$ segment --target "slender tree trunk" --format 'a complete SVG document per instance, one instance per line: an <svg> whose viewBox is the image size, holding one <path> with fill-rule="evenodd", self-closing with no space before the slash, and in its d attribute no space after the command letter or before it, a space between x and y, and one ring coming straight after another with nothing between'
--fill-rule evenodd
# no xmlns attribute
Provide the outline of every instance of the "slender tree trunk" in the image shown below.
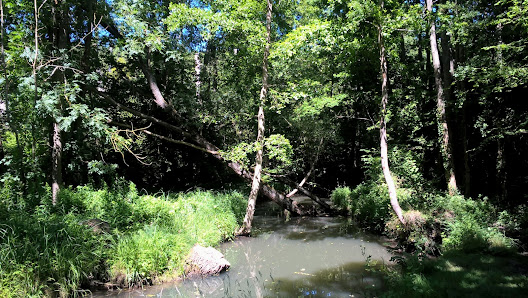
<svg viewBox="0 0 528 298"><path fill-rule="evenodd" d="M200 55L197 51L194 55L195 71L195 96L200 110L203 110L203 104L201 91L201 87L202 83L201 78L202 64L200 60ZM199 133L201 136L203 126L199 126Z"/></svg>
<svg viewBox="0 0 528 298"><path fill-rule="evenodd" d="M439 55L437 42L435 21L432 15L432 0L426 0L427 8L430 15L430 36L431 54L433 61L433 68L437 93L437 115L439 130L439 132L442 138L441 143L446 178L448 185L448 190L451 195L457 193L457 186L454 168L450 138L446 114L445 103L445 99Z"/></svg>
<svg viewBox="0 0 528 298"><path fill-rule="evenodd" d="M387 133L385 116L389 93L388 92L388 74L386 57L381 24L378 27L378 42L380 54L380 64L382 79L382 99L381 103L382 107L380 125L380 138L381 160L382 169L388 189L391 204L395 213L402 224L405 224L403 213L399 204L397 197L395 184L392 177L389 166L388 158ZM383 0L380 5L383 7Z"/></svg>
<svg viewBox="0 0 528 298"><path fill-rule="evenodd" d="M200 105L201 108L203 106L201 96L201 87L202 83L201 80L201 76L202 64L200 60L200 56L198 52L194 54L195 70L195 95L199 105Z"/></svg>
<svg viewBox="0 0 528 298"><path fill-rule="evenodd" d="M58 196L62 183L62 143L61 130L58 123L54 122L53 125L53 135L52 140L53 144L52 149L52 204L55 205L58 203Z"/></svg>
<svg viewBox="0 0 528 298"><path fill-rule="evenodd" d="M84 50L82 64L85 73L89 73L91 70L90 59L91 55L93 32L95 30L94 5L93 0L84 0L86 6L85 8L88 18L88 22L86 30L88 31L87 35L84 41Z"/></svg>
<svg viewBox="0 0 528 298"><path fill-rule="evenodd" d="M61 129L57 119L53 119L52 130L52 150L51 154L52 160L51 178L52 182L52 204L55 205L58 203L58 197L62 184L62 144L63 142ZM56 1L53 16L54 14L54 45L58 55L60 55L60 49L66 49L68 41L68 33L65 19L68 14L65 11L62 1ZM62 89L58 86L66 82L64 71L59 68L54 74L53 79L57 88ZM59 94L57 101L56 108L59 114L62 114L62 94ZM38 13L36 6L34 11ZM38 32L37 32L35 38L38 38Z"/></svg>
<svg viewBox="0 0 528 298"><path fill-rule="evenodd" d="M161 91L158 86L157 81L155 75L151 72L150 67L150 50L146 47L147 58L146 62L141 62L141 68L143 73L147 79L149 86L154 97L155 103L165 111L171 115L175 120L180 120L179 115L174 106L165 100Z"/></svg>
<svg viewBox="0 0 528 298"><path fill-rule="evenodd" d="M252 186L248 200L248 204L245 217L242 226L236 234L243 235L251 234L252 222L255 209L257 196L260 188L262 165L263 161L264 137L264 106L269 86L268 85L268 58L270 50L271 36L272 0L267 0L266 29L266 42L264 51L262 77L262 86L260 94L260 102L258 114L258 131L256 145L257 143L257 148L256 161L253 176Z"/></svg>
<svg viewBox="0 0 528 298"><path fill-rule="evenodd" d="M497 138L497 148L496 171L496 191L499 202L504 202L507 197L507 189L506 185L507 181L506 160L507 155L505 151L506 151L506 141L505 137Z"/></svg>
<svg viewBox="0 0 528 298"><path fill-rule="evenodd" d="M462 121L461 130L463 146L464 173L464 194L469 197L471 194L471 169L470 165L469 146L469 141L467 133L468 128L467 127L467 112L468 98L464 102L462 109Z"/></svg>

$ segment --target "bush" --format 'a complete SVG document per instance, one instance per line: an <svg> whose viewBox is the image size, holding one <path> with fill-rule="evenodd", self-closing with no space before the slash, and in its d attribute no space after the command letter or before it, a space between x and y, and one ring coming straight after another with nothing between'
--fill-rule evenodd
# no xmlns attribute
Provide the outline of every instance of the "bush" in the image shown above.
<svg viewBox="0 0 528 298"><path fill-rule="evenodd" d="M351 199L351 195L352 193L349 187L337 187L331 194L331 200L336 207L342 210L348 210L350 203Z"/></svg>

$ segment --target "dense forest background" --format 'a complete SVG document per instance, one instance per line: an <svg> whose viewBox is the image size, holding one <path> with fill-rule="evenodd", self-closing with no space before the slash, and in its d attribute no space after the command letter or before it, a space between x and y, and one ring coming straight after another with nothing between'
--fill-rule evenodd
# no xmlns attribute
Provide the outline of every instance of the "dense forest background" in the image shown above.
<svg viewBox="0 0 528 298"><path fill-rule="evenodd" d="M285 195L306 178L305 190L312 195L328 198L336 187L359 187L386 183L380 179L380 123L386 126L389 163L398 188L412 190L403 194L405 211L415 207L411 198L426 192L447 192L490 202L501 210L519 211L527 201L528 171L528 45L528 4L526 0L458 1L344 1L338 0L274 1L266 72L269 88L265 101L260 96L266 40L266 1L66 0L0 0L1 12L0 168L3 212L37 212L42 204L60 205L61 193L78 186L110 187L123 179L134 182L141 192L182 191L193 189L248 189L258 149L264 148L261 194L293 212L303 214ZM264 141L257 142L257 114L261 103L265 117Z"/></svg>
<svg viewBox="0 0 528 298"><path fill-rule="evenodd" d="M196 136L216 145L223 159L236 161L250 169L253 159L265 32L265 4L257 2L199 1L172 3L165 1L2 1L2 179L27 198L46 184L71 185L108 182L116 175L124 176L146 189L185 190L194 187L219 187L238 181L213 155L199 150L206 147ZM378 2L330 1L282 1L274 6L269 74L270 90L265 106L266 126L265 181L272 182L283 176L299 182L315 163L310 186L319 194L326 195L338 185L355 186L365 179L363 155L375 155L379 146L378 125L380 117L380 78L378 28L382 28L388 64L389 98L387 112L389 151L409 153L428 183L439 189L446 189L445 168L437 114L437 93L430 46L430 21L436 25L452 163L459 192L470 197L486 196L509 207L525 202L526 168L527 58L526 40L528 28L525 3L517 1L440 1L430 14L422 2L385 2L382 10Z"/></svg>

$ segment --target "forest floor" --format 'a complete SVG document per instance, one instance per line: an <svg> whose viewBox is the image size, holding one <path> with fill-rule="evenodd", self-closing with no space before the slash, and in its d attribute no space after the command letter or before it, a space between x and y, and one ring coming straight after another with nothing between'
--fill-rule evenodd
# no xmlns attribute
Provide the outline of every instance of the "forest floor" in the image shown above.
<svg viewBox="0 0 528 298"><path fill-rule="evenodd" d="M386 292L381 296L398 297L528 297L528 255L520 253L502 256L486 254L457 252L443 255L436 258L420 259L412 255L406 259L398 269L393 268L385 271L387 282Z"/></svg>

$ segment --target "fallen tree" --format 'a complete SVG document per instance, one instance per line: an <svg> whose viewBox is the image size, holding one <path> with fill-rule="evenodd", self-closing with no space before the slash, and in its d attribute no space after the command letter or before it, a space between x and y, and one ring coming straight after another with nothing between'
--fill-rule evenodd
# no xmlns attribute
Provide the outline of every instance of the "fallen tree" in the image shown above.
<svg viewBox="0 0 528 298"><path fill-rule="evenodd" d="M221 162L239 176L247 181L251 182L254 174L249 171L240 163L226 159L222 156L221 151L216 145L206 139L199 133L194 131L190 128L185 128L173 123L184 123L186 122L171 103L167 101L159 87L155 76L150 68L150 49L145 46L145 54L146 58L139 58L136 60L147 82L152 95L152 101L172 119L170 123L153 116L131 108L117 101L102 88L86 85L86 89L98 95L114 106L150 123L167 129L174 133L178 134L181 140L159 134L146 129L140 129L142 133L173 143L187 146L207 153L216 159ZM308 211L303 209L293 200L288 196L284 195L265 183L261 183L259 190L260 194L271 200L277 204L282 208L289 211L294 215L308 215ZM286 184L292 185L312 199L326 211L332 210L328 204L302 187L304 183L302 181L299 185L290 181ZM101 25L115 38L119 40L124 39L116 27L109 22L101 22ZM120 126L132 130L132 126L125 124L111 121L111 124Z"/></svg>

